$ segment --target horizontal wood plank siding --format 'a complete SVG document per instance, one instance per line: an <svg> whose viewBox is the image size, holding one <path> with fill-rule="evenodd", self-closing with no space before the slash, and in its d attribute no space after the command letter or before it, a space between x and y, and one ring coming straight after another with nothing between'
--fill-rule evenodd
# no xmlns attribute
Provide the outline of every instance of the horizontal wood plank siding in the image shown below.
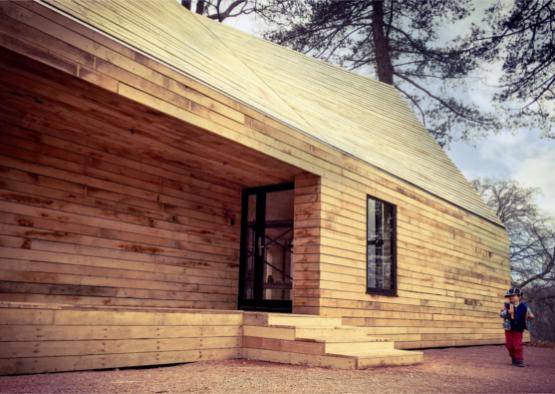
<svg viewBox="0 0 555 394"><path fill-rule="evenodd" d="M305 204L317 203L312 212L294 215L317 215L319 226L309 227L303 234L315 236L318 259L314 262L301 248L310 251L310 237L304 245L295 243L295 251L303 254L298 261L304 265L296 268L296 293L302 280L308 287L302 291L307 312L343 317L344 323L370 327L380 336L392 337L403 347L442 346L500 342L503 334L497 314L501 297L509 283L508 240L505 230L499 226L291 128L183 74L37 4L23 3L1 3L0 45L167 115L179 123L195 126L194 142L205 143L222 137L214 147L224 149L223 141L250 148L249 152L259 152L261 156L235 163L231 175L238 181L228 186L223 179L214 179L210 187L219 187L218 200L200 199L212 207L195 220L221 225L228 219L222 209L224 202L227 212L236 213L233 186L246 179L251 183L291 179L302 170L318 178L319 197L308 196ZM120 192L130 198L130 204L144 211L135 220L153 220L164 225L153 227L121 217L125 225L120 229L107 226L113 219L98 217L94 210L87 214L108 234L122 237L116 242L129 242L129 231L142 227L148 229L141 236L158 240L155 247L164 248L165 262L175 258L170 252L176 239L167 236L176 226L167 220L167 213L156 209L158 191L143 187L150 182L142 178L143 168L150 168L150 162L124 166L136 169L117 176L108 168L84 166L93 173L82 174L75 182L70 177L84 164L71 159L71 145L61 146L43 127L41 131L52 155L43 155L48 161L31 165L19 152L32 151L32 139L22 136L9 138L11 142L1 157L11 174L2 177L9 192L53 200L48 206L38 201L18 202L3 199L5 223L9 227L2 246L19 254L15 257L5 256L6 260L35 261L32 249L21 248L26 238L18 232L28 219L47 227L56 220L51 211L61 212L69 218L66 232L79 234L75 241L81 250L88 248L114 250L110 240L98 241L94 225L78 219L62 193L77 194L85 207L88 194L83 194L84 179L101 178L86 189L106 201L118 201ZM390 297L365 294L365 257L366 197L367 193L398 206L398 296ZM198 240L187 252L193 260L204 254L229 257L238 233L226 231L216 237L217 241L205 245ZM210 291L194 302L221 302L234 277L211 278ZM59 249L52 249L52 239L42 239L37 235L33 242L40 247L41 256L71 255L76 252L69 244ZM177 290L169 281L162 289L142 288L141 297L147 303L156 294L173 296ZM159 136L167 136L166 144L171 146L176 136L193 136L178 128L165 128ZM119 269L105 263L119 257L111 254L87 260L104 269ZM175 192L173 178L161 194L173 205L182 192ZM125 183L125 192L102 190L103 182L116 182ZM114 137L114 144L144 144L150 137L139 136L121 141ZM261 173L251 169L273 159L259 179L248 175ZM155 170L156 176L171 173L172 163L165 163ZM67 282L72 282L76 273L63 272ZM31 184L34 189L22 190L18 183ZM217 258L209 264L230 264ZM132 251L117 251L127 259ZM200 281L202 272L190 271ZM8 128L7 136L20 135ZM58 301L63 295L53 295L51 301ZM43 170L47 168L57 168L54 174ZM138 267L151 261L136 261ZM25 181L31 175L38 181ZM110 153L123 160L117 151ZM234 275L232 269L221 271ZM218 286L223 292L212 292ZM44 264L55 263L45 258ZM41 282L31 281L29 287Z"/></svg>
<svg viewBox="0 0 555 394"><path fill-rule="evenodd" d="M320 231L321 227L320 218L320 177L310 174L295 177L294 203L294 229L293 270L293 313L319 314L320 298L320 279L319 275L320 263Z"/></svg>
<svg viewBox="0 0 555 394"><path fill-rule="evenodd" d="M365 187L349 190L353 195L346 198L346 189L344 184L323 178L321 184L321 207L322 223L320 245L320 263L318 275L320 283L320 315L343 317L344 324L370 327L370 334L392 338L400 348L446 346L466 344L502 343L504 339L498 316L500 297L509 285L507 240L502 230L493 225L477 225L460 218L452 218L417 200L406 201L406 193ZM397 266L398 286L397 296L366 295L366 209L365 204L367 193L398 206L397 223Z"/></svg>
<svg viewBox="0 0 555 394"><path fill-rule="evenodd" d="M221 142L204 138L205 146L189 141L199 135L194 129L186 129L186 135L172 141L171 127L180 126L123 100L100 94L87 84L44 70L3 49L0 63L3 107L0 116L2 131L0 137L0 300L38 302L47 301L68 304L151 306L230 309L236 309L239 248L240 195L242 187L293 179L293 173L271 159L264 164L252 152L229 145L220 149ZM106 102L110 103L109 109L98 105Z"/></svg>
<svg viewBox="0 0 555 394"><path fill-rule="evenodd" d="M5 305L0 305L0 375L111 368L144 365L156 365L208 360L237 358L241 357L242 335L242 314L230 312L193 312L169 310L136 310L62 308L53 306Z"/></svg>

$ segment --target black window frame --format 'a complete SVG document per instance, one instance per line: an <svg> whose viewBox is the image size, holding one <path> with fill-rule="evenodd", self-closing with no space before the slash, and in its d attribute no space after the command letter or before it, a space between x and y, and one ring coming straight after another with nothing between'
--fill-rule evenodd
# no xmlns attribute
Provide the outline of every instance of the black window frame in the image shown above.
<svg viewBox="0 0 555 394"><path fill-rule="evenodd" d="M366 293L373 295L397 296L397 206L389 202L368 194L366 196L366 227L365 231L366 249ZM370 241L368 240L369 218L369 199L375 200L392 208L392 235L391 246L392 250L391 267L391 279L392 287L388 289L369 287L368 279L369 261L369 245Z"/></svg>

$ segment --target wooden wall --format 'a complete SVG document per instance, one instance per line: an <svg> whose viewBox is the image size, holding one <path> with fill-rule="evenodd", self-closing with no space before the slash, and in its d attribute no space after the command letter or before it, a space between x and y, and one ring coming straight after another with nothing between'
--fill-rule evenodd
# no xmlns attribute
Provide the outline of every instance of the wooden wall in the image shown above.
<svg viewBox="0 0 555 394"><path fill-rule="evenodd" d="M54 305L0 305L0 375L113 368L142 365L157 365L198 361L237 358L241 357L242 335L241 328L243 316L240 312L205 312L199 313L167 309L137 310L130 309L58 307Z"/></svg>
<svg viewBox="0 0 555 394"><path fill-rule="evenodd" d="M320 214L320 177L308 173L295 177L294 232L293 269L293 312L305 314L320 314L320 279L319 275L320 265L320 229L321 225Z"/></svg>
<svg viewBox="0 0 555 394"><path fill-rule="evenodd" d="M502 229L448 205L420 196L410 189L392 185L388 188L341 189L340 184L322 179L322 212L320 282L320 313L329 316L342 316L344 323L368 327L372 334L395 339L397 347L406 348L498 343L503 342L503 332L498 314L503 302L503 294L510 285L509 279L507 239ZM397 205L397 265L398 289L397 296L393 297L366 294L366 256L365 233L360 230L366 228L366 193Z"/></svg>
<svg viewBox="0 0 555 394"><path fill-rule="evenodd" d="M206 131L206 135L221 136L320 177L320 202L313 207L322 225L312 241L319 246L312 257L320 263L312 274L307 272L303 279L319 283L315 310L324 315L343 316L346 323L368 326L378 335L393 337L405 347L440 346L500 342L503 334L497 313L509 282L508 239L503 228L414 186L284 125L190 78L38 4L1 2L0 45L63 71ZM398 205L398 297L366 295L365 290L365 259L366 193Z"/></svg>
<svg viewBox="0 0 555 394"><path fill-rule="evenodd" d="M259 156L235 145L225 145L216 139L203 139L204 146L188 141L197 138L198 132L117 97L2 49L0 65L1 100L0 169L0 300L86 304L235 309L237 300L240 217L240 194L242 186L290 180L290 172L270 159L259 165ZM171 134L178 126L185 133L176 138ZM265 172L268 164L275 167Z"/></svg>

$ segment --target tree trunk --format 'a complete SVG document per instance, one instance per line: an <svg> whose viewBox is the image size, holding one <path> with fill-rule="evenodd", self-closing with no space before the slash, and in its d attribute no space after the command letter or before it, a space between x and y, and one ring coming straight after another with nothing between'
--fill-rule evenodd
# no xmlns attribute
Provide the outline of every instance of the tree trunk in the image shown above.
<svg viewBox="0 0 555 394"><path fill-rule="evenodd" d="M383 0L373 0L372 3L373 10L372 17L372 34L375 53L377 74L379 81L393 85L393 67L391 61L389 43L384 31L385 30L383 4Z"/></svg>
<svg viewBox="0 0 555 394"><path fill-rule="evenodd" d="M183 6L189 10L191 10L191 7L192 3L191 5L192 0L182 0L181 3Z"/></svg>
<svg viewBox="0 0 555 394"><path fill-rule="evenodd" d="M205 0L198 0L196 6L196 10L194 11L198 14L203 15L205 10Z"/></svg>

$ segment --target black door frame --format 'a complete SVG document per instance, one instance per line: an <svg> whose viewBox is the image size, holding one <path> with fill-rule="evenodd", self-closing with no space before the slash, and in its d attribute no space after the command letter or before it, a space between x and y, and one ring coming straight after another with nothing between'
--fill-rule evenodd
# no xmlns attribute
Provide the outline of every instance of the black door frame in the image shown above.
<svg viewBox="0 0 555 394"><path fill-rule="evenodd" d="M294 182L271 185L243 189L242 198L240 248L240 261L239 284L238 308L244 310L274 311L279 312L292 312L292 300L263 300L263 285L264 263L259 248L260 244L257 239L255 243L254 285L253 289L254 297L250 300L244 298L246 266L247 266L247 243L248 221L248 201L249 195L256 194L256 230L255 228L256 237L261 237L265 240L265 223L266 193L277 191L290 190L294 190Z"/></svg>

